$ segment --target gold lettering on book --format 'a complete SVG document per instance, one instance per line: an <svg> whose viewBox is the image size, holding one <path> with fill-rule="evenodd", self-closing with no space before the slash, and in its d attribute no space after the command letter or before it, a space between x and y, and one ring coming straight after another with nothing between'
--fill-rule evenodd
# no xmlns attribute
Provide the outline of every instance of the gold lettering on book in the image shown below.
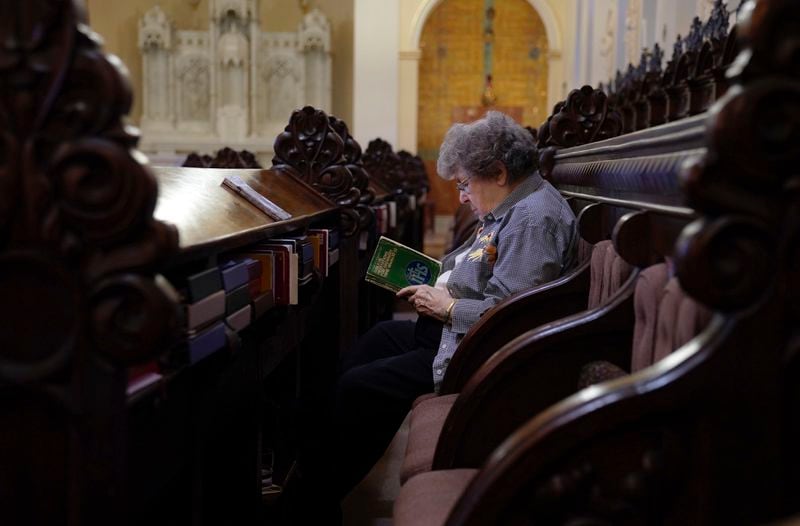
<svg viewBox="0 0 800 526"><path fill-rule="evenodd" d="M373 273L381 277L387 277L397 253L397 248L392 248L383 253L376 261L373 269Z"/></svg>

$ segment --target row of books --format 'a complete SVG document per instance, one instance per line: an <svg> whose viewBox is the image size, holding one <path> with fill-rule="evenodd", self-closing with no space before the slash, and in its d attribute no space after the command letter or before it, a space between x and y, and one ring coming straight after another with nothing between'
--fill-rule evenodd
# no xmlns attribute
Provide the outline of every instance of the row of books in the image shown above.
<svg viewBox="0 0 800 526"><path fill-rule="evenodd" d="M306 234L259 242L228 256L217 266L186 276L178 276L172 280L181 297L186 330L185 353L180 362L194 364L220 350L227 348L236 335L275 305L298 305L299 288L313 280L315 269L321 277L326 277L331 267L339 260L339 231L334 229L310 229ZM152 364L131 371L128 389L129 395L159 380L161 375Z"/></svg>
<svg viewBox="0 0 800 526"><path fill-rule="evenodd" d="M390 228L395 228L397 223L397 205L395 201L390 201L372 207L375 216L376 224L376 230L379 235L383 235L389 232Z"/></svg>

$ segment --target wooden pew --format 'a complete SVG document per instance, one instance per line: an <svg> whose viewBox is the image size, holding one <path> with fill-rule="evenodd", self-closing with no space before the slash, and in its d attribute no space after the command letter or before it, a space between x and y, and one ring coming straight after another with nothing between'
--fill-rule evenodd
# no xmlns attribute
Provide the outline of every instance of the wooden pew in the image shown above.
<svg viewBox="0 0 800 526"><path fill-rule="evenodd" d="M450 484L450 498L417 480L417 488L404 487L400 497L418 517L433 509L444 510L425 524L497 524L585 522L607 524L760 524L798 513L798 413L797 304L798 231L797 177L796 118L776 133L763 109L792 116L800 88L798 73L787 50L795 38L786 22L800 17L797 3L784 0L763 0L744 9L746 20L737 31L743 38L743 51L736 60L735 82L706 115L677 128L669 124L553 156L552 180L571 195L596 195L611 204L641 193L641 185L663 169L660 164L636 167L637 177L624 177L631 144L651 148L656 155L685 147L694 126L700 127L704 145L681 169L676 195L685 200L677 205L651 198L649 214L687 210L700 216L684 228L675 246L679 283L691 296L716 311L709 328L667 358L635 374L586 389L546 409L512 433L476 472L446 471L428 474L427 483ZM397 526L418 523L405 512L395 516ZM544 337L568 336L569 327Z"/></svg>
<svg viewBox="0 0 800 526"><path fill-rule="evenodd" d="M370 222L368 182L359 160L360 149L341 122L311 108L299 110L276 142L276 163L272 169L151 168L135 150L138 136L123 120L131 105L130 87L114 60L105 56L87 25L79 1L13 5L1 32L5 46L4 79L17 79L0 85L0 121L3 131L0 164L3 289L2 317L4 340L0 348L0 445L0 503L9 524L104 524L116 522L187 524L252 523L276 518L277 509L262 504L263 468L269 468L273 493L291 476L293 460L304 453L304 437L318 431L316 417L334 383L339 353L356 339L356 317L338 314L357 312L358 241L361 229ZM223 344L194 363L187 335L187 310L176 289L184 277L215 266L252 243L305 232L311 226L339 230L339 261L324 280L320 272L299 290L298 305L277 306L251 319L248 327L226 324ZM293 216L285 220L272 220L220 183L235 174ZM129 374L147 363L146 382L129 384ZM316 131L313 137L298 138L298 126ZM30 51L42 57L31 62Z"/></svg>

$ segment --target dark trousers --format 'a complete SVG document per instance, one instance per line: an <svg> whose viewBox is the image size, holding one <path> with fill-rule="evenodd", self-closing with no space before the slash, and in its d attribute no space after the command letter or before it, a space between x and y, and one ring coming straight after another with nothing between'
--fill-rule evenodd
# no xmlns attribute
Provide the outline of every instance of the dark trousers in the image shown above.
<svg viewBox="0 0 800 526"><path fill-rule="evenodd" d="M430 318L422 317L416 323L409 321L388 321L379 323L361 337L356 348L344 357L336 395L335 425L337 446L334 461L337 465L335 477L339 485L339 497L343 498L353 487L359 483L383 454L403 421L416 397L433 391L432 364L441 339L442 324Z"/></svg>

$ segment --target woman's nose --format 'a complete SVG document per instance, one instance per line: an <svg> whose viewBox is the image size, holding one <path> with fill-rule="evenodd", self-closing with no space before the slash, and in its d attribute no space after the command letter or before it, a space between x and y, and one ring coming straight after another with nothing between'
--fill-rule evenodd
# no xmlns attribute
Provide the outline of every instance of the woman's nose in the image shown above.
<svg viewBox="0 0 800 526"><path fill-rule="evenodd" d="M459 193L459 199L460 203L464 204L469 202L470 201L469 196L468 194L462 191L460 192Z"/></svg>

